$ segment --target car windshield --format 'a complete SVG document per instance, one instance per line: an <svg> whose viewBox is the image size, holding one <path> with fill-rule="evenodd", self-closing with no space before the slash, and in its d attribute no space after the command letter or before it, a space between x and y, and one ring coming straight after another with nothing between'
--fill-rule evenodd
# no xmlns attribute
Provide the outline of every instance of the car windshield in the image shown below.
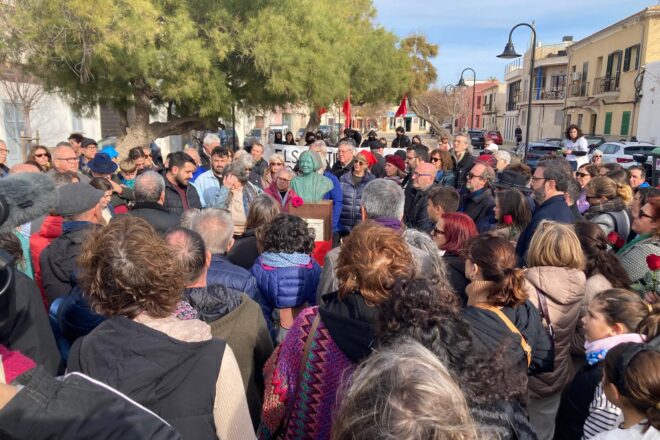
<svg viewBox="0 0 660 440"><path fill-rule="evenodd" d="M558 151L559 148L556 146L549 145L547 146L532 146L529 151L540 152L549 152Z"/></svg>

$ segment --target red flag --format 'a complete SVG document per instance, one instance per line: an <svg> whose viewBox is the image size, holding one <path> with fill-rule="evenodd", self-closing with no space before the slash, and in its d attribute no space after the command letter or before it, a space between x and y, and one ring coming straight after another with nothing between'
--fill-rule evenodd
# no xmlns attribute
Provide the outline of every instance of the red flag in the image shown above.
<svg viewBox="0 0 660 440"><path fill-rule="evenodd" d="M349 128L350 127L351 115L351 108L350 97L344 101L343 105L342 110L345 115L345 128Z"/></svg>
<svg viewBox="0 0 660 440"><path fill-rule="evenodd" d="M403 100L402 100L400 105L397 110L395 114L395 117L404 116L404 118L407 113L406 98L406 96L404 96Z"/></svg>
<svg viewBox="0 0 660 440"><path fill-rule="evenodd" d="M327 109L324 107L322 107L317 110L317 113L320 118L323 114L327 113Z"/></svg>

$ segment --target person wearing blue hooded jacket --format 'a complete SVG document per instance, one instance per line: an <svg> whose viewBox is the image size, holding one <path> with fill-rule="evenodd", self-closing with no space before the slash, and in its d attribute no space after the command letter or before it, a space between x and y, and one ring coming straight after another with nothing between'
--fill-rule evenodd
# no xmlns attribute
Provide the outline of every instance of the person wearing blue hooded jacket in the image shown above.
<svg viewBox="0 0 660 440"><path fill-rule="evenodd" d="M291 326L298 312L305 307L316 305L316 291L322 269L311 256L314 246L314 232L302 218L285 213L277 215L266 227L262 236L263 251L250 271L256 279L261 293L262 307L274 341L281 342Z"/></svg>

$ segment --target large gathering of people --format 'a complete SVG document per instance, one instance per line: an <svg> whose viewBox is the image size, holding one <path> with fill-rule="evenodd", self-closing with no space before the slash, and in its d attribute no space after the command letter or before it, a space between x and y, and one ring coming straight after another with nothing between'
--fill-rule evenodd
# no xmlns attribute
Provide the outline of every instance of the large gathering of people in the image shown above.
<svg viewBox="0 0 660 440"><path fill-rule="evenodd" d="M652 186L645 167L606 163L597 149L588 160L580 126L567 128L564 155L549 154L530 167L490 141L478 156L467 133L443 134L436 140L409 135L399 126L390 148L374 129L364 136L349 127L336 145L327 145L322 132L306 134L292 164L290 157L256 141L248 152L225 145L215 133L207 134L199 145L162 156L150 144L120 151L77 133L54 146L31 146L24 163L6 167L6 154L0 156L0 183L39 177L48 183L38 189L51 199L53 208L3 228L0 215L0 413L0 439L311 439L316 440L439 439L599 440L660 439L660 189ZM295 146L292 133L276 137L277 147ZM27 211L34 203L28 199L10 208ZM323 218L309 216L317 207Z"/></svg>

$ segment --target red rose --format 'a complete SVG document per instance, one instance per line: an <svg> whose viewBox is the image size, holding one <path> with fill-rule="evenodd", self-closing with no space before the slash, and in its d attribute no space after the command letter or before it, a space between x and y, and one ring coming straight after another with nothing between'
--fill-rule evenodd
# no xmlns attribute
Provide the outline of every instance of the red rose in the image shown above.
<svg viewBox="0 0 660 440"><path fill-rule="evenodd" d="M618 248L616 249L621 249L625 244L625 240L621 238L620 238L614 243L614 247Z"/></svg>
<svg viewBox="0 0 660 440"><path fill-rule="evenodd" d="M513 224L513 216L508 214L503 216L503 223L508 226L509 226Z"/></svg>
<svg viewBox="0 0 660 440"><path fill-rule="evenodd" d="M646 261L647 265L651 271L655 271L659 269L660 269L660 255L656 255L652 254L646 257Z"/></svg>
<svg viewBox="0 0 660 440"><path fill-rule="evenodd" d="M616 245L617 241L620 239L619 234L613 231L614 232L610 232L607 236L607 238L610 244L615 245Z"/></svg>
<svg viewBox="0 0 660 440"><path fill-rule="evenodd" d="M304 203L303 199L302 198L298 196L294 196L293 198L292 196L291 202L292 206L297 208L298 207L302 206Z"/></svg>

